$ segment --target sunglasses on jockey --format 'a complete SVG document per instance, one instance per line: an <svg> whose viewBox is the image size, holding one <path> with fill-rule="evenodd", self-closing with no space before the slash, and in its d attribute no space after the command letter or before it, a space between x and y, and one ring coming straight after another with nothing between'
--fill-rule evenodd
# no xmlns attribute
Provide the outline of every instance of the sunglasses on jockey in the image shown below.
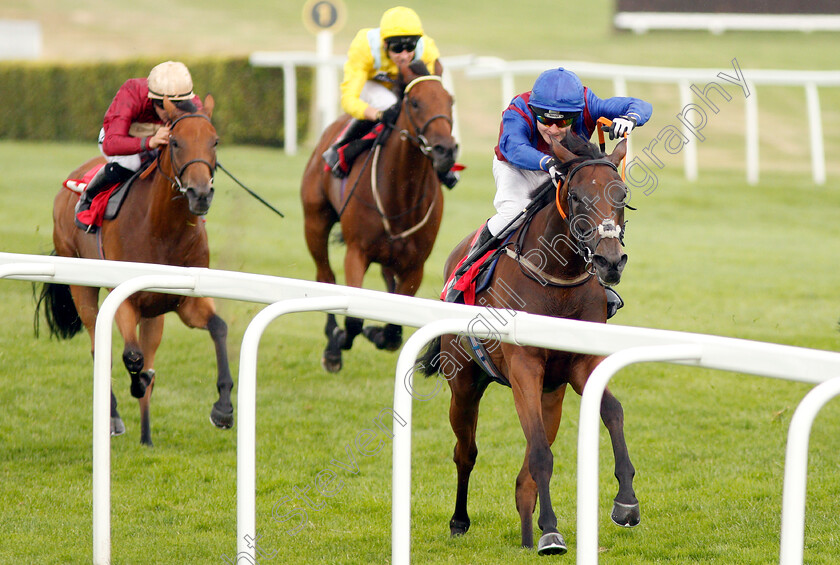
<svg viewBox="0 0 840 565"><path fill-rule="evenodd" d="M560 128L570 127L579 116L580 112L562 113L551 110L547 110L537 107L531 106L532 111L533 111L538 122L548 127L555 125Z"/></svg>
<svg viewBox="0 0 840 565"><path fill-rule="evenodd" d="M398 54L404 51L413 52L416 48L419 38L420 37L400 37L386 40L388 50Z"/></svg>

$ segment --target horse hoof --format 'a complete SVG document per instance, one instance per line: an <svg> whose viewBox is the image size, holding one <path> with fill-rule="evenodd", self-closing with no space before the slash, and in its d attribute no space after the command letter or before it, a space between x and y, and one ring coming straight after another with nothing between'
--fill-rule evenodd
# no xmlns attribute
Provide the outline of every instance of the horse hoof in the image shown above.
<svg viewBox="0 0 840 565"><path fill-rule="evenodd" d="M321 366L328 372L335 373L339 372L342 368L342 361L340 355L335 355L325 352L325 353L321 360Z"/></svg>
<svg viewBox="0 0 840 565"><path fill-rule="evenodd" d="M470 526L470 521L465 521L457 520L453 518L450 522L450 529L451 537L454 537L466 534Z"/></svg>
<svg viewBox="0 0 840 565"><path fill-rule="evenodd" d="M630 505L621 503L614 501L614 506L611 514L611 518L614 523L623 527L636 527L640 522L640 507L638 503Z"/></svg>
<svg viewBox="0 0 840 565"><path fill-rule="evenodd" d="M214 406L211 411L210 420L213 425L220 429L232 429L234 422L233 411L228 412L224 412L218 409Z"/></svg>
<svg viewBox="0 0 840 565"><path fill-rule="evenodd" d="M537 551L538 555L564 555L567 551L567 547L564 539L561 534L555 532L542 535L538 543L538 547Z"/></svg>
<svg viewBox="0 0 840 565"><path fill-rule="evenodd" d="M389 336L384 327L376 326L367 326L363 328L363 335L370 341L380 350L395 351L399 349L402 344L402 338L401 331Z"/></svg>
<svg viewBox="0 0 840 565"><path fill-rule="evenodd" d="M118 417L112 417L111 420L110 427L111 431L110 434L112 437L119 436L124 434L126 430L123 421Z"/></svg>
<svg viewBox="0 0 840 565"><path fill-rule="evenodd" d="M133 380L130 386L130 392L133 397L139 399L144 397L146 389L146 385L139 379L135 379L137 380Z"/></svg>

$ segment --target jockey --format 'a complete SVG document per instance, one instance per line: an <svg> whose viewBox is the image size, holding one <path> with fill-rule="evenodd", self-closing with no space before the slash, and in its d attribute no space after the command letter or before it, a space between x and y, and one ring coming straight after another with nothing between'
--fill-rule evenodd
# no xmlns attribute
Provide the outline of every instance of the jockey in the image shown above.
<svg viewBox="0 0 840 565"><path fill-rule="evenodd" d="M354 144L349 142L360 139L379 122L392 126L400 113L400 99L389 89L399 76L399 66L421 59L431 74L441 75L443 70L439 57L439 51L433 39L425 35L418 15L410 8L398 6L384 12L378 28L364 28L357 33L349 48L341 87L341 106L352 118L339 137L322 155L335 176L342 179L349 173L342 165L348 165L368 144ZM443 182L458 182L451 170ZM340 149L349 143L343 150L343 155Z"/></svg>
<svg viewBox="0 0 840 565"><path fill-rule="evenodd" d="M612 120L609 135L610 139L621 137L647 122L652 115L652 107L648 102L632 97L599 98L588 88L583 86L577 75L561 67L543 72L536 80L531 91L517 95L503 112L499 138L492 166L496 187L494 203L497 213L487 221L455 277L460 277L481 254L498 246L503 239L524 221L523 216L514 222L514 218L524 209L540 187L550 178L557 184L560 179L560 163L551 151L551 140L561 142L570 131L588 140L597 127L597 121L601 116Z"/></svg>
<svg viewBox="0 0 840 565"><path fill-rule="evenodd" d="M193 92L193 85L189 69L181 62L167 61L154 67L147 78L133 78L126 81L119 89L105 114L102 128L99 135L99 147L108 162L91 180L76 205L76 225L85 231L94 231L92 227L78 219L78 213L89 210L94 197L115 184L125 181L140 169L141 165L154 155L153 151L169 142L169 127L164 124L166 117L162 99L166 97L181 110L194 112L202 107L200 100Z"/></svg>

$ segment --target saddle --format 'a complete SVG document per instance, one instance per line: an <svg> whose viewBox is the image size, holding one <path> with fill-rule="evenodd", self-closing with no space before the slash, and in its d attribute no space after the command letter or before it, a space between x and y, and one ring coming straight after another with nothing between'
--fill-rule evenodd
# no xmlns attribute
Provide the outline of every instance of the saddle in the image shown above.
<svg viewBox="0 0 840 565"><path fill-rule="evenodd" d="M89 210L80 213L80 219L87 224L99 228L104 220L112 220L117 216L128 192L135 179L144 174L144 168L142 167L124 183L114 185L94 197ZM94 167L90 170L80 179L66 179L62 185L69 190L81 194L94 176L106 164L102 164Z"/></svg>
<svg viewBox="0 0 840 565"><path fill-rule="evenodd" d="M351 140L338 148L337 152L339 156L339 165L344 176L342 178L346 177L349 173L355 160L360 154L374 146L374 144L383 144L392 128L386 128L384 124L378 123L372 130L360 138ZM330 171L329 165L325 164L324 171Z"/></svg>

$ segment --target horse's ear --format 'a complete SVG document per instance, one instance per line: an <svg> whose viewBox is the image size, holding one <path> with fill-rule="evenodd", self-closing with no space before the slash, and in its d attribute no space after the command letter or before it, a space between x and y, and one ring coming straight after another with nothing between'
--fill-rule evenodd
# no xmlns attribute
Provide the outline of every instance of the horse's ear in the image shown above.
<svg viewBox="0 0 840 565"><path fill-rule="evenodd" d="M163 106L168 118L170 121L174 119L178 112L177 108L171 101L167 96L164 96L163 101Z"/></svg>
<svg viewBox="0 0 840 565"><path fill-rule="evenodd" d="M627 140L628 139L624 138L616 145L612 153L606 156L607 159L615 165L618 166L623 159L625 158L627 150Z"/></svg>
<svg viewBox="0 0 840 565"><path fill-rule="evenodd" d="M211 118L215 103L213 96L209 93L205 98L203 102L203 107L205 115L209 118Z"/></svg>
<svg viewBox="0 0 840 565"><path fill-rule="evenodd" d="M576 157L576 155L565 147L559 142L552 139L551 146L553 152L558 159L562 162L570 160Z"/></svg>

